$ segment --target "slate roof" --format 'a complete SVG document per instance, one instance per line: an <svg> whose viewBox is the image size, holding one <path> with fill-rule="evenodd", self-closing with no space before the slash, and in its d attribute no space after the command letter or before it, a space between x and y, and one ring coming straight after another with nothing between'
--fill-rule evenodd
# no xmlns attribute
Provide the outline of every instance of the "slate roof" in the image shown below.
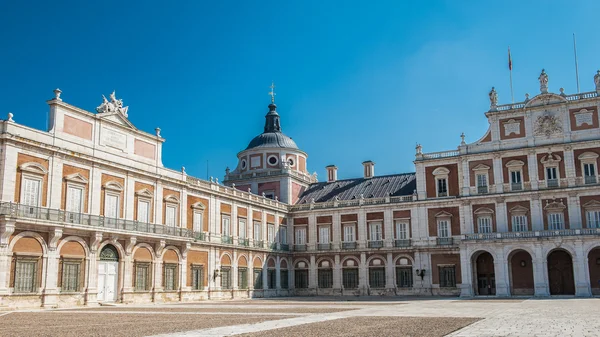
<svg viewBox="0 0 600 337"><path fill-rule="evenodd" d="M298 149L297 145L291 138L284 134L280 132L265 132L252 139L248 146L245 150L256 148L287 148Z"/></svg>
<svg viewBox="0 0 600 337"><path fill-rule="evenodd" d="M317 202L325 202L334 200L336 196L341 200L347 200L360 199L361 193L365 199L372 198L382 198L388 196L395 196L412 195L416 187L416 173L404 173L384 176L378 176L371 178L359 178L343 180L339 180L334 182L319 182L310 185L307 190L303 192L297 204L310 203L313 198Z"/></svg>

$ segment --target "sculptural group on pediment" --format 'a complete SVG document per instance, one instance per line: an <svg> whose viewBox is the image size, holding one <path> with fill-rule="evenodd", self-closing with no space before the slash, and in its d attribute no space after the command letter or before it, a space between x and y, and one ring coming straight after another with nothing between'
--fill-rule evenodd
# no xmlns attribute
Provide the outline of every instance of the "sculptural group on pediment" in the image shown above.
<svg viewBox="0 0 600 337"><path fill-rule="evenodd" d="M127 115L128 107L124 107L122 98L117 100L115 90L110 95L110 101L102 94L103 99L103 103L95 109L99 113L111 113L116 112L120 113L126 117Z"/></svg>

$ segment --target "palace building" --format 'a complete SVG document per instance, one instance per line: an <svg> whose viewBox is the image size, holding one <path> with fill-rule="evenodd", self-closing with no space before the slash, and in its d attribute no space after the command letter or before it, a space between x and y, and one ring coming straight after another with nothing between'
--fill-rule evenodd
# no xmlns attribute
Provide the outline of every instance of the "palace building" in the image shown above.
<svg viewBox="0 0 600 337"><path fill-rule="evenodd" d="M451 151L427 153L417 145L413 173L376 176L374 161L363 162L363 177L338 180L336 165L327 166L327 180L320 182L308 170L308 155L285 133L273 98L266 114L264 130L237 154L237 166L228 170L222 183L217 179L204 180L162 166L162 138L158 127L153 134L137 129L128 119L128 108L113 94L92 113L64 102L58 88L49 102L49 129L41 131L19 124L11 113L0 125L0 308L89 306L107 302L130 303L172 302L274 296L370 295L537 296L563 295L586 296L600 295L600 188L598 170L600 151L600 70L594 77L596 91L569 95L548 91L548 76L543 70L539 78L540 93L520 103L499 105L495 89L490 92L489 129L474 144L463 141Z"/></svg>

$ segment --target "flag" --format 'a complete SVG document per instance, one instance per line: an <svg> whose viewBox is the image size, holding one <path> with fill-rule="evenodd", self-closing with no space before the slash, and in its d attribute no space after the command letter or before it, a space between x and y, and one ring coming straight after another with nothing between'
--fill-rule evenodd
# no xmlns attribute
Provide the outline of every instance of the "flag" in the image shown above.
<svg viewBox="0 0 600 337"><path fill-rule="evenodd" d="M508 47L508 67L511 72L512 70L512 60L511 56L510 47Z"/></svg>

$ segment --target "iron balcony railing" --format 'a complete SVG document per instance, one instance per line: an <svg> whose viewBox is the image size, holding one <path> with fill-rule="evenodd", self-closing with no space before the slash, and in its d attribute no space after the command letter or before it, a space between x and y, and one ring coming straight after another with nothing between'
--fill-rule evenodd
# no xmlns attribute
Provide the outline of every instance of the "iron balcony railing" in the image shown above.
<svg viewBox="0 0 600 337"><path fill-rule="evenodd" d="M199 241L206 241L206 233L202 232L193 232L193 238Z"/></svg>
<svg viewBox="0 0 600 337"><path fill-rule="evenodd" d="M381 240L372 240L368 242L368 248L382 248L383 246L383 241Z"/></svg>
<svg viewBox="0 0 600 337"><path fill-rule="evenodd" d="M547 179L546 184L547 188L557 188L559 187L559 183L558 179Z"/></svg>
<svg viewBox="0 0 600 337"><path fill-rule="evenodd" d="M79 213L70 212L62 210L31 206L9 202L7 203L0 203L0 215L6 215L23 218L43 220L54 222L68 223L99 228L125 230L130 231L164 235L168 235L205 240L204 233L194 232L186 228L169 226L122 219Z"/></svg>
<svg viewBox="0 0 600 337"><path fill-rule="evenodd" d="M317 245L317 249L320 250L331 250L331 244L329 243L320 243Z"/></svg>
<svg viewBox="0 0 600 337"><path fill-rule="evenodd" d="M307 248L306 244L295 244L293 247L294 251L301 252L303 252L307 250Z"/></svg>
<svg viewBox="0 0 600 337"><path fill-rule="evenodd" d="M275 242L273 242L269 244L269 248L273 250L276 250L277 248L277 243Z"/></svg>
<svg viewBox="0 0 600 337"><path fill-rule="evenodd" d="M454 241L452 237L439 237L435 239L437 240L436 241L437 245L451 245L455 242Z"/></svg>
<svg viewBox="0 0 600 337"><path fill-rule="evenodd" d="M355 242L342 242L342 249L356 249L357 245L357 243Z"/></svg>
<svg viewBox="0 0 600 337"><path fill-rule="evenodd" d="M533 238L540 237L559 237L568 236L591 235L600 235L600 228L581 228L577 229L544 230L536 231L514 232L484 233L486 234L481 233L465 234L463 240L485 240L508 239Z"/></svg>
<svg viewBox="0 0 600 337"><path fill-rule="evenodd" d="M585 176L584 179L584 183L587 184L595 184L597 183L597 179L596 176Z"/></svg>
<svg viewBox="0 0 600 337"><path fill-rule="evenodd" d="M223 235L225 236L221 236L221 242L225 244L233 244L233 237L231 236Z"/></svg>
<svg viewBox="0 0 600 337"><path fill-rule="evenodd" d="M511 190L514 191L521 191L523 188L522 183L511 183Z"/></svg>
<svg viewBox="0 0 600 337"><path fill-rule="evenodd" d="M238 245L244 246L248 247L249 245L249 239L242 238L238 238Z"/></svg>
<svg viewBox="0 0 600 337"><path fill-rule="evenodd" d="M289 244L282 244L284 243L280 244L280 250L285 251L289 251L290 247Z"/></svg>
<svg viewBox="0 0 600 337"><path fill-rule="evenodd" d="M485 186L478 186L477 188L478 194L487 194L488 192L488 187L487 185Z"/></svg>
<svg viewBox="0 0 600 337"><path fill-rule="evenodd" d="M396 239L395 242L395 247L410 247L411 245L411 240L409 239Z"/></svg>
<svg viewBox="0 0 600 337"><path fill-rule="evenodd" d="M253 246L257 248L264 248L264 243L263 241L259 241L255 240L253 243Z"/></svg>

